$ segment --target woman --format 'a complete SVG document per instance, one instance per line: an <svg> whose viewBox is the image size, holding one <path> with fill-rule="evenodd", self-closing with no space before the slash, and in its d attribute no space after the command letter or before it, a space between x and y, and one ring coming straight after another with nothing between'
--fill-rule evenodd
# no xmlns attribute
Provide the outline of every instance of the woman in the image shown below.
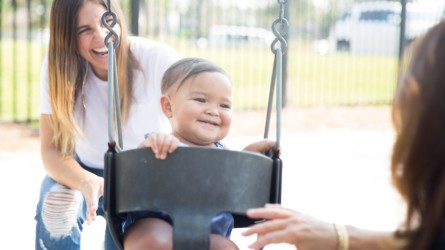
<svg viewBox="0 0 445 250"><path fill-rule="evenodd" d="M445 249L445 113L445 72L444 68L445 50L445 20L427 31L424 37L417 41L413 46L414 52L411 57L405 57L410 60L409 64L396 92L393 108L393 121L396 131L396 139L393 150L391 168L393 182L407 204L407 216L404 225L395 232L373 232L349 226L347 227L330 224L280 206L269 205L264 208L249 210L248 215L254 218L265 218L270 220L254 226L243 234L246 235L259 234L259 239L250 246L255 249L273 243L286 242L297 246L299 250L326 249L352 250L367 249L399 249L414 250Z"/></svg>
<svg viewBox="0 0 445 250"><path fill-rule="evenodd" d="M37 208L36 249L79 249L83 221L89 223L95 220L96 214L103 215L102 205L103 185L103 158L107 148L107 98L108 52L103 40L109 31L103 26L101 19L107 8L105 2L100 0L54 0L51 8L49 50L42 67L41 86L41 115L40 119L41 153L43 164L48 175L42 182L39 202ZM159 104L161 79L164 72L169 66L179 59L178 53L167 45L145 39L127 36L126 26L119 6L113 1L112 8L119 20L113 29L119 36L120 42L116 50L116 58L122 116L124 123L123 136L125 149L135 148L142 142L147 131L169 131L170 127L167 120L163 117ZM106 249L113 249L114 245L108 233L106 233Z"/></svg>

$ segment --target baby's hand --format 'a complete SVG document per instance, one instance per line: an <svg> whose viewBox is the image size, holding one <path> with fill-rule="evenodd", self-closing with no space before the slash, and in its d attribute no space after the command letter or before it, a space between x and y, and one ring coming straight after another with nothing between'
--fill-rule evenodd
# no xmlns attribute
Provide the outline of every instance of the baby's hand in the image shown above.
<svg viewBox="0 0 445 250"><path fill-rule="evenodd" d="M151 133L148 137L144 142L139 145L139 147L151 147L157 159L164 159L167 157L167 153L171 153L175 151L179 145L179 141L176 137L171 134L157 133Z"/></svg>
<svg viewBox="0 0 445 250"><path fill-rule="evenodd" d="M255 152L263 154L265 154L268 150L273 149L275 145L275 141L270 140L266 139L263 139L263 140L256 142L250 144L243 149L243 150ZM282 150L280 149L279 149L280 151ZM280 152L279 153L280 155Z"/></svg>

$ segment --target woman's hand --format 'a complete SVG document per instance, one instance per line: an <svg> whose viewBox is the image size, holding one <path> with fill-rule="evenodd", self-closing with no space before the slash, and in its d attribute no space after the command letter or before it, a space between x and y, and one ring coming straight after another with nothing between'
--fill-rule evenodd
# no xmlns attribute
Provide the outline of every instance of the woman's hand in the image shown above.
<svg viewBox="0 0 445 250"><path fill-rule="evenodd" d="M179 145L180 141L176 137L171 134L157 133L151 133L148 137L144 142L139 145L139 147L151 147L157 159L164 159L167 157L167 153L172 153L176 150Z"/></svg>
<svg viewBox="0 0 445 250"><path fill-rule="evenodd" d="M103 196L104 180L103 178L98 176L94 174L89 174L87 178L86 178L81 181L80 190L83 195L84 195L86 203L87 209L86 218L87 224L89 224L96 219L96 212L98 208L98 204L99 198Z"/></svg>
<svg viewBox="0 0 445 250"><path fill-rule="evenodd" d="M87 209L86 220L88 224L95 220L99 199L103 194L104 179L82 168L76 160L72 157L65 157L55 146L53 142L54 134L53 128L51 122L51 116L46 114L41 114L40 121L41 158L44 166L49 176L57 182L71 189L77 190L81 192L85 199Z"/></svg>
<svg viewBox="0 0 445 250"><path fill-rule="evenodd" d="M286 243L294 245L300 250L337 250L338 241L335 229L333 225L316 219L307 215L288 209L276 204L268 204L263 208L249 209L246 214L251 218L258 219L263 218L267 221L255 225L241 234L247 236L258 234L257 240L248 247L253 249L260 249L269 244L280 243Z"/></svg>

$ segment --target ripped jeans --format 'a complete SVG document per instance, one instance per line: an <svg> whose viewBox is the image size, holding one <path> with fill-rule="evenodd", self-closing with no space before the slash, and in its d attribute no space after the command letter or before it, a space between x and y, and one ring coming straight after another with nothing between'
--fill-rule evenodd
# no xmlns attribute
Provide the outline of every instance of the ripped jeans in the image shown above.
<svg viewBox="0 0 445 250"><path fill-rule="evenodd" d="M40 191L40 195L35 218L37 223L36 227L35 250L39 249L57 250L61 249L66 250L80 249L80 242L82 229L82 225L86 217L86 204L83 196L79 191L70 189L58 183L49 177L47 175L42 182ZM105 234L105 250L111 250L118 249L112 239L107 226ZM86 169L100 176L103 176L103 170L93 169L83 166ZM102 208L102 198L100 198L97 214L106 217Z"/></svg>

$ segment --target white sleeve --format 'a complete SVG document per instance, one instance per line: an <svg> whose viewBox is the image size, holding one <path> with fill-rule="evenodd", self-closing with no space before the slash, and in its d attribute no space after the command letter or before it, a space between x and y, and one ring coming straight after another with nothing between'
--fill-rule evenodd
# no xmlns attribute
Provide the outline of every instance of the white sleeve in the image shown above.
<svg viewBox="0 0 445 250"><path fill-rule="evenodd" d="M177 51L174 48L167 44L162 44L160 45L159 46L159 51L163 51L162 55L158 57L158 61L157 63L159 67L158 69L161 74L161 79L166 70L174 63L181 59L181 57Z"/></svg>
<svg viewBox="0 0 445 250"><path fill-rule="evenodd" d="M41 69L40 84L40 113L43 114L52 114L52 110L51 105L49 91L48 70L48 53L46 53L43 61Z"/></svg>
<svg viewBox="0 0 445 250"><path fill-rule="evenodd" d="M145 38L137 37L128 37L131 42L131 48L142 68L145 73L149 73L152 75L148 75L154 83L160 85L160 81L164 73L170 66L181 58L178 52L171 46L165 43L157 41L150 40Z"/></svg>

